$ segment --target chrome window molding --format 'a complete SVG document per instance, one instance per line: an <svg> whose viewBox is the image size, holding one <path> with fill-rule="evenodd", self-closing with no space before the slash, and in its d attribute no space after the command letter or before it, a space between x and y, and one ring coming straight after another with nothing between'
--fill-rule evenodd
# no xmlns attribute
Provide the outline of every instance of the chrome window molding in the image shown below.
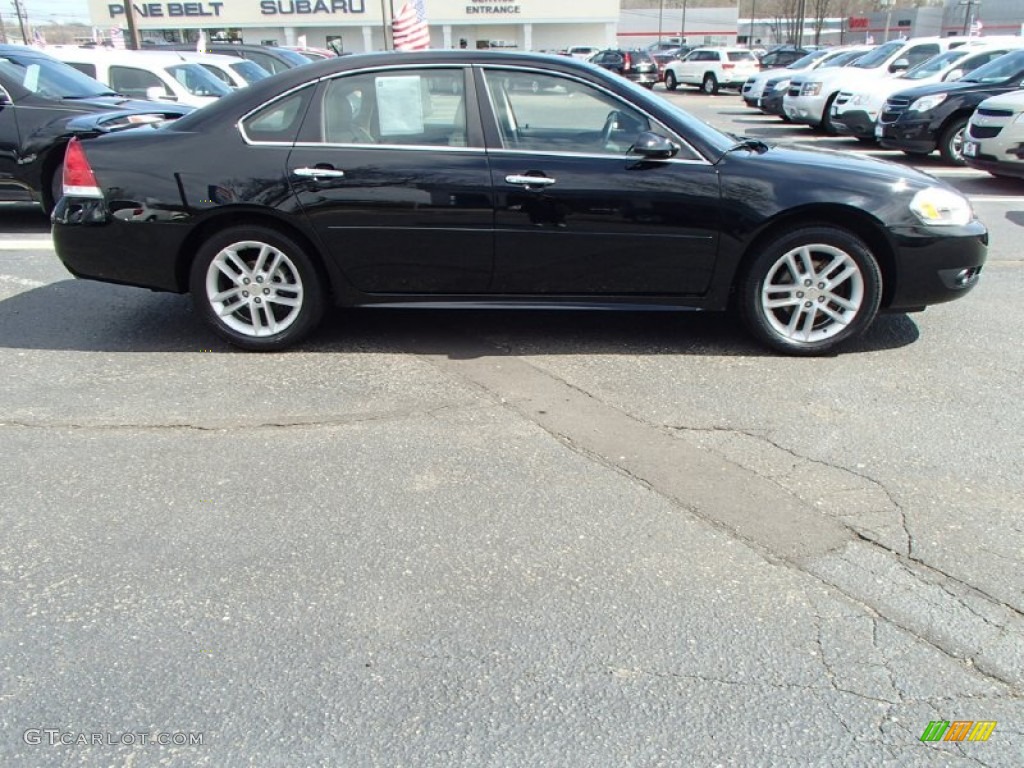
<svg viewBox="0 0 1024 768"><path fill-rule="evenodd" d="M311 87L320 82L323 78L305 82L271 98L245 113L245 114L236 121L235 126L246 144L252 146L293 146L295 142L265 141L260 141L251 139L246 132L244 127L244 123L249 117L263 109L307 87Z"/></svg>
<svg viewBox="0 0 1024 768"><path fill-rule="evenodd" d="M382 149L386 150L423 151L431 151L465 153L475 152L483 155L486 151L484 147L464 147L445 145L411 144L384 144L310 142L297 142L293 143L286 143L287 146L297 148L337 148L375 150Z"/></svg>
<svg viewBox="0 0 1024 768"><path fill-rule="evenodd" d="M496 155L500 154L563 157L626 161L667 163L676 164L710 166L714 165L701 156L697 159L673 158L663 158L651 159L635 154L622 154L575 152L561 151L531 150L498 148L488 150L488 154Z"/></svg>

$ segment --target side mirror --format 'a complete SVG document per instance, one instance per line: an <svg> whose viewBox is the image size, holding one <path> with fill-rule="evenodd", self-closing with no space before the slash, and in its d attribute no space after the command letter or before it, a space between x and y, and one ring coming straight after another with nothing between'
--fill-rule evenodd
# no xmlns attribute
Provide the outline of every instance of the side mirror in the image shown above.
<svg viewBox="0 0 1024 768"><path fill-rule="evenodd" d="M146 89L145 96L146 100L161 101L176 101L177 97L167 93L165 88L160 86L151 86Z"/></svg>
<svg viewBox="0 0 1024 768"><path fill-rule="evenodd" d="M961 69L954 69L949 72L943 77L943 81L955 81L959 79L964 76L965 72Z"/></svg>
<svg viewBox="0 0 1024 768"><path fill-rule="evenodd" d="M4 88L0 87L0 106L7 106L13 104L12 100L10 96Z"/></svg>
<svg viewBox="0 0 1024 768"><path fill-rule="evenodd" d="M889 69L890 72L895 72L904 71L908 69L910 65L908 60L905 58L900 58L893 62Z"/></svg>
<svg viewBox="0 0 1024 768"><path fill-rule="evenodd" d="M646 131L640 133L630 150L630 154L636 154L649 159L668 159L676 155L680 148L666 137L656 133Z"/></svg>

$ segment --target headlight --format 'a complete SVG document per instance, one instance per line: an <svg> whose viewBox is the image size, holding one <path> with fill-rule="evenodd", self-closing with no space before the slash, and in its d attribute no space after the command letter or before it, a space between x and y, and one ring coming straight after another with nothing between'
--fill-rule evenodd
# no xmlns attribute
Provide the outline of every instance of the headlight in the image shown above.
<svg viewBox="0 0 1024 768"><path fill-rule="evenodd" d="M911 112L924 112L932 110L940 104L946 99L947 94L937 94L923 97L922 97L913 102L907 110Z"/></svg>
<svg viewBox="0 0 1024 768"><path fill-rule="evenodd" d="M946 189L935 187L928 187L916 193L909 206L911 210L923 223L933 226L963 226L969 223L974 217L973 211L969 202L966 198L959 194Z"/></svg>
<svg viewBox="0 0 1024 768"><path fill-rule="evenodd" d="M1020 123L1024 123L1024 112L1018 114L1015 119L1014 122Z"/></svg>
<svg viewBox="0 0 1024 768"><path fill-rule="evenodd" d="M807 82L803 84L801 91L801 95L806 96L817 96L821 91L822 82Z"/></svg>
<svg viewBox="0 0 1024 768"><path fill-rule="evenodd" d="M776 91L781 91L789 89L790 81L788 80L781 80L774 85L773 90ZM1021 114L1024 116L1024 113Z"/></svg>

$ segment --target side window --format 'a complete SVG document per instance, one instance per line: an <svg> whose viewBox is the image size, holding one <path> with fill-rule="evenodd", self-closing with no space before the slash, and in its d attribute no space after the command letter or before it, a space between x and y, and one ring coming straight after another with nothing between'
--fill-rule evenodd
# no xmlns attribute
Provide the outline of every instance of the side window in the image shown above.
<svg viewBox="0 0 1024 768"><path fill-rule="evenodd" d="M277 74L287 68L276 59L262 52L248 51L244 51L243 57L254 62L273 74Z"/></svg>
<svg viewBox="0 0 1024 768"><path fill-rule="evenodd" d="M109 70L109 85L111 89L127 96L143 99L147 98L147 89L158 86L165 96L173 95L159 77L148 71L132 67L118 66L111 66Z"/></svg>
<svg viewBox="0 0 1024 768"><path fill-rule="evenodd" d="M243 120L242 126L245 136L252 142L294 142L315 86L310 85L273 102L265 106Z"/></svg>
<svg viewBox="0 0 1024 768"><path fill-rule="evenodd" d="M217 67L213 65L205 63L201 65L211 74L230 87L234 87L234 84L228 74Z"/></svg>
<svg viewBox="0 0 1024 768"><path fill-rule="evenodd" d="M69 65L84 74L95 79L97 74L95 65L88 63L74 63L68 62Z"/></svg>
<svg viewBox="0 0 1024 768"><path fill-rule="evenodd" d="M642 131L654 131L670 138L674 135L663 126L652 121L626 103L589 85L556 75L490 70L485 74L487 87L503 148L542 152L565 152L621 156L626 153ZM539 84L537 91L517 86L520 81Z"/></svg>
<svg viewBox="0 0 1024 768"><path fill-rule="evenodd" d="M938 44L925 44L913 47L902 57L907 59L911 68L924 61L940 53Z"/></svg>
<svg viewBox="0 0 1024 768"><path fill-rule="evenodd" d="M406 146L467 146L467 118L465 98L465 78L462 68L439 69L393 70L337 77L327 83L320 111L320 140L332 144L384 144Z"/></svg>

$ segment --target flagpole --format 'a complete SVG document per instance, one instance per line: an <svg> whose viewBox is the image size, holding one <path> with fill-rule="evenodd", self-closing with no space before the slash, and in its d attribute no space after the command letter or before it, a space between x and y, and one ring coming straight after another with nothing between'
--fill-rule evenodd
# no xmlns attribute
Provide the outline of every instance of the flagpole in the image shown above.
<svg viewBox="0 0 1024 768"><path fill-rule="evenodd" d="M384 51L389 50L388 39L388 16L386 10L385 1L381 0L382 24L382 30L384 41ZM393 18L393 4L391 10L391 15Z"/></svg>

